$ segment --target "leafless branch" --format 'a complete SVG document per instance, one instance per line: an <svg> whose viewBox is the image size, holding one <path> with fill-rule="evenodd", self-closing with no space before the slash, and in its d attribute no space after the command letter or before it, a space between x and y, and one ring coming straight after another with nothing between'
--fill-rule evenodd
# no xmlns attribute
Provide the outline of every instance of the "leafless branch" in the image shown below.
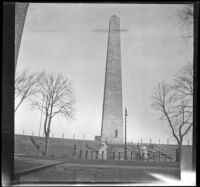
<svg viewBox="0 0 200 187"><path fill-rule="evenodd" d="M36 94L39 81L42 75L42 73L31 73L26 70L25 70L22 72L17 74L15 80L15 102L16 104L15 109L15 113L19 107L26 99L31 97ZM18 104L17 102L18 100Z"/></svg>

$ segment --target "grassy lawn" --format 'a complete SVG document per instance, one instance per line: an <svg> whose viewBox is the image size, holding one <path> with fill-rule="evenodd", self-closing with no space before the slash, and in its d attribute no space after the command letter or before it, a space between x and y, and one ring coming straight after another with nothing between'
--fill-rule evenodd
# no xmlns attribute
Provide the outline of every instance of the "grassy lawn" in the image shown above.
<svg viewBox="0 0 200 187"><path fill-rule="evenodd" d="M40 166L42 166L57 162L54 158L54 160L42 158L34 157L36 158L32 157L21 157L15 156L14 159L14 173L17 173L25 170L34 168Z"/></svg>
<svg viewBox="0 0 200 187"><path fill-rule="evenodd" d="M22 171L28 169L36 167L42 165L41 163L33 162L27 160L15 159L14 164L14 173Z"/></svg>
<svg viewBox="0 0 200 187"><path fill-rule="evenodd" d="M134 169L114 168L102 168L78 166L64 166L64 165L61 167L53 167L39 171L23 177L19 180L22 182L74 182L139 182L147 181L146 182L156 181L156 178L153 177L147 173L143 170Z"/></svg>
<svg viewBox="0 0 200 187"><path fill-rule="evenodd" d="M166 168L167 164L160 163L156 163L157 167L153 166L153 163L136 162L132 162L130 166L130 161L118 161L86 160L66 160L65 163L41 170L25 176L21 177L20 180L21 183L42 182L40 183L53 182L113 182L154 182L159 181L149 173L154 173L165 174L174 178L178 178L179 174L179 170L177 166L172 162L170 168L170 162ZM16 169L38 166L34 164L40 164L46 160L41 161L40 159L29 159L29 163L24 160L17 160Z"/></svg>

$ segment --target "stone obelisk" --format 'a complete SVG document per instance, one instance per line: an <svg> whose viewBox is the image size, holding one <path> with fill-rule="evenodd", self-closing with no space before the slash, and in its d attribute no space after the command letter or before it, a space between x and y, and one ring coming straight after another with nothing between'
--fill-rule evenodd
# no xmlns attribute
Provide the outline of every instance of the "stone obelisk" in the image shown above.
<svg viewBox="0 0 200 187"><path fill-rule="evenodd" d="M122 86L121 63L121 58L120 35L120 19L116 15L112 15L110 19L109 26L108 40L107 53L106 68L105 81L104 90L103 111L102 116L101 137L101 141L105 141L109 143L122 143L123 141L123 123L122 100Z"/></svg>

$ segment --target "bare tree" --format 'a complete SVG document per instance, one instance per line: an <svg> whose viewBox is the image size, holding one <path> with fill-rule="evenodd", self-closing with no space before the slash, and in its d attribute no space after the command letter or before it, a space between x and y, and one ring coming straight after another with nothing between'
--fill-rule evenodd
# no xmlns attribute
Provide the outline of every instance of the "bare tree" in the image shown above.
<svg viewBox="0 0 200 187"><path fill-rule="evenodd" d="M185 36L188 38L194 37L193 36L192 31L193 19L194 13L193 8L193 4L186 4L183 9L177 10L177 14L179 21L179 23L182 28L182 29L186 30Z"/></svg>
<svg viewBox="0 0 200 187"><path fill-rule="evenodd" d="M192 63L188 63L175 75L174 82L174 86L173 84L172 89L176 90L182 99L183 98L190 100L190 102L192 102L193 96L193 67Z"/></svg>
<svg viewBox="0 0 200 187"><path fill-rule="evenodd" d="M41 73L31 73L27 71L29 70L24 70L23 72L16 74L15 83L15 104L16 102L15 108L15 112L16 112L20 105L27 99L28 99L35 94L36 94L36 90L41 76Z"/></svg>
<svg viewBox="0 0 200 187"><path fill-rule="evenodd" d="M173 85L170 85L164 82L158 84L158 86L154 93L152 99L153 97L152 107L156 110L157 110L162 114L161 119L167 120L168 124L171 129L173 136L176 140L178 144L180 156L181 156L181 150L184 136L189 132L192 127L193 123L193 107L192 103L193 99L193 84L191 64L187 64L175 77Z"/></svg>
<svg viewBox="0 0 200 187"><path fill-rule="evenodd" d="M189 63L184 66L183 67L175 76L174 80L174 84L172 85L172 89L177 92L176 93L182 101L183 103L184 101L185 109L187 112L187 114L190 114L191 118L190 117L190 121L193 125L193 67L192 63Z"/></svg>
<svg viewBox="0 0 200 187"><path fill-rule="evenodd" d="M48 144L50 133L52 119L58 114L62 115L66 118L73 118L75 99L73 95L71 84L69 80L65 78L62 74L48 74L44 73L40 81L40 85L38 90L37 91L38 93L32 102L33 102L33 106L38 108L43 114L45 117L44 123L45 145L45 155L49 154L48 153Z"/></svg>

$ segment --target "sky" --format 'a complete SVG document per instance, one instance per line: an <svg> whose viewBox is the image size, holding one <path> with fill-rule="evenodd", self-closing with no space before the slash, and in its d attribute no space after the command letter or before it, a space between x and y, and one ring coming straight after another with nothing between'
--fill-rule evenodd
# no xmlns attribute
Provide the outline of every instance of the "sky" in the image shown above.
<svg viewBox="0 0 200 187"><path fill-rule="evenodd" d="M101 125L103 101L107 47L109 18L114 14L120 17L120 27L122 31L120 34L121 40L122 89L123 99L123 109L126 107L128 111L127 126L127 140L135 142L143 140L143 142L149 142L150 138L155 143L167 143L167 138L171 144L175 142L168 124L164 121L159 119L160 113L151 108L153 90L160 81L172 81L174 75L178 71L188 62L193 62L193 39L184 38L184 28L179 24L179 20L176 14L178 10L182 9L185 5L177 4L170 5L164 4L94 4L30 3L27 14L17 64L16 74L28 68L33 72L44 71L48 72L63 73L72 83L75 97L77 101L75 106L76 110L74 120L70 119L66 119L60 116L55 117L52 122L51 129L55 137L62 137L63 132L65 138L88 139L92 139L101 133ZM28 135L38 135L40 124L40 111L31 108L29 102L24 102L15 115L15 133L20 134L24 133ZM191 134L185 138L185 144L189 140L191 144Z"/></svg>

